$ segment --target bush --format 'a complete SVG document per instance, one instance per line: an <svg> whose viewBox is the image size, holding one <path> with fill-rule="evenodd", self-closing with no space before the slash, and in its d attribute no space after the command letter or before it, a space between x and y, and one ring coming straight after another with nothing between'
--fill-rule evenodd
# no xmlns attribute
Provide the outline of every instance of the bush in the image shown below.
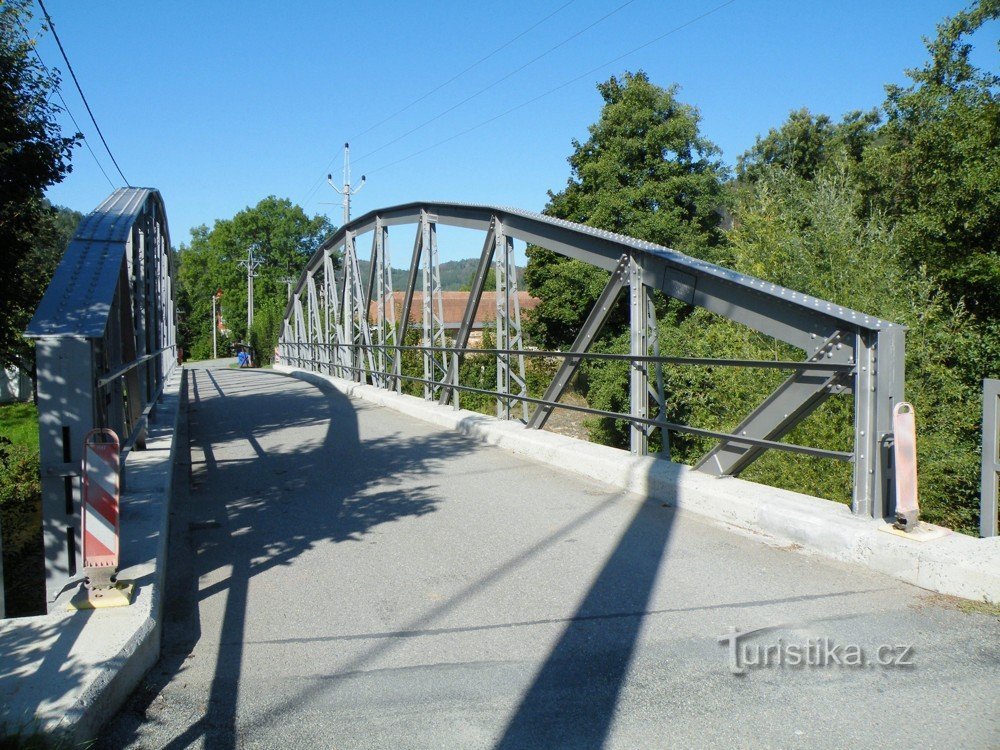
<svg viewBox="0 0 1000 750"><path fill-rule="evenodd" d="M833 167L808 180L776 166L766 169L756 184L744 187L737 202L735 229L729 233L725 266L907 326L906 397L916 407L922 517L967 533L976 533L978 502L981 381L999 347L995 328L978 327L962 305L954 305L925 272L910 272L894 234L881 217L858 219L860 194L845 170ZM665 367L668 420L728 433L778 386L788 373L737 367ZM804 359L806 353L700 309L687 311L672 303L659 325L661 353L680 356L761 359ZM851 465L770 451L743 473L746 479L844 502L851 501ZM789 442L849 452L853 447L853 402L849 396L832 398L786 437ZM628 367L622 363L592 363L587 366L590 405L602 409L628 412ZM592 440L625 448L628 443L628 423L624 420L592 420ZM693 463L716 442L708 439L677 437L670 446L673 459ZM602 344L605 351L628 352L628 333Z"/></svg>
<svg viewBox="0 0 1000 750"><path fill-rule="evenodd" d="M39 475L39 455L37 451L25 446L11 444L9 439L0 437L0 523L2 523L4 556L13 558L21 555L39 540L42 525L41 512L41 491Z"/></svg>

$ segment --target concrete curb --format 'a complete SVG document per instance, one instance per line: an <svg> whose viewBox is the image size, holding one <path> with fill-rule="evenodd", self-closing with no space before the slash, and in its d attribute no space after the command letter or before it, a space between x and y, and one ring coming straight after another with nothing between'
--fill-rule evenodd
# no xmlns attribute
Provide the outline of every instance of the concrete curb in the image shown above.
<svg viewBox="0 0 1000 750"><path fill-rule="evenodd" d="M846 505L730 477L715 478L683 466L548 432L524 429L520 423L505 422L474 412L459 410L354 382L276 364L274 370L314 384L330 384L347 395L441 426L534 460L658 500L714 520L844 562L856 563L928 590L969 599L1000 602L1000 537L980 539L950 532L940 538L921 542L887 533L888 524L854 516Z"/></svg>
<svg viewBox="0 0 1000 750"><path fill-rule="evenodd" d="M121 500L122 564L119 579L136 581L136 594L130 607L79 612L64 611L75 589L58 597L49 615L2 621L0 630L0 718L11 732L22 726L27 734L37 731L74 745L93 740L103 724L118 711L159 657L162 629L162 601L165 572L172 473L185 374L179 368L166 383L143 451L131 451L124 467L125 482Z"/></svg>

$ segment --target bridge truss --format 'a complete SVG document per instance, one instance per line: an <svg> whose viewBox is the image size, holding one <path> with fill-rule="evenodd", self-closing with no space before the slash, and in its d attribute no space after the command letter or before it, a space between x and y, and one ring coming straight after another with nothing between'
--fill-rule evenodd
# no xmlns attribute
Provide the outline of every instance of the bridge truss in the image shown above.
<svg viewBox="0 0 1000 750"><path fill-rule="evenodd" d="M149 188L120 188L82 220L25 334L35 340L44 545L46 560L47 599L50 603L82 569L80 529L81 461L85 435L96 427L110 428L119 436L122 449L121 466L130 450L143 448L146 431L158 398L177 361L174 268L164 205L158 192Z"/></svg>
<svg viewBox="0 0 1000 750"><path fill-rule="evenodd" d="M347 224L321 246L303 270L286 309L279 349L283 364L400 391L404 381L422 383L424 399L458 405L460 392L485 393L496 397L498 418L521 420L527 428L541 429L556 407L629 420L632 452L647 455L652 434L659 430L665 450L672 432L714 439L717 443L695 464L697 469L717 476L738 475L769 449L853 463L853 509L856 514L880 518L893 513L891 471L892 409L904 396L904 327L640 240L525 211L497 206L447 203L413 203L375 210ZM523 241L612 272L610 279L567 352L549 352L524 348L513 258L513 240ZM730 433L665 421L663 368L665 364L780 369L790 375ZM804 361L757 361L660 356L653 292L699 307L805 351ZM462 322L450 343L444 328L438 265L437 226L477 229L486 236ZM558 403L585 358L625 360L631 369L628 414ZM849 452L786 443L781 439L833 395L854 395L854 445ZM392 298L389 228L415 226L415 236L400 318L396 319ZM491 265L495 266L497 289L497 343L494 349L469 349L469 339ZM630 353L622 356L589 351L627 286L631 335ZM494 355L497 361L496 391L460 383L460 361L469 354ZM523 359L532 356L559 358L559 367L541 398L528 396ZM372 233L372 271L366 287L358 273L357 238ZM421 344L406 344L418 279L422 280ZM403 373L407 353L421 357L424 377ZM338 276L333 258L339 254L345 266ZM322 299L314 292L318 284L327 291Z"/></svg>

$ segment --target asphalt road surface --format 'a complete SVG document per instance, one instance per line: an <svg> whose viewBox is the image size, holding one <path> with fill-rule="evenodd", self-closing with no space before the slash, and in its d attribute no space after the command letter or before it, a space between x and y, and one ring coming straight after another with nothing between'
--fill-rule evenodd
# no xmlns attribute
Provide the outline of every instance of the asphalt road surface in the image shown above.
<svg viewBox="0 0 1000 750"><path fill-rule="evenodd" d="M458 434L268 371L193 369L188 373L186 434L191 455L179 454L172 511L163 656L142 687L107 728L98 746L109 748L678 748L983 748L1000 746L1000 621L995 612L966 612L952 601L868 571L771 545L699 518L465 439ZM730 644L732 628L747 634Z"/></svg>

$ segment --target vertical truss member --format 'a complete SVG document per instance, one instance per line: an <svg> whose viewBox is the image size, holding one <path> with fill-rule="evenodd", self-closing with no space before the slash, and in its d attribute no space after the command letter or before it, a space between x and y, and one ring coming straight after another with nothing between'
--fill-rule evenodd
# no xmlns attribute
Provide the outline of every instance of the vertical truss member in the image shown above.
<svg viewBox="0 0 1000 750"><path fill-rule="evenodd" d="M423 347L443 347L447 346L444 324L443 301L441 293L440 273L436 233L436 221L425 213L421 216L420 242L424 251L423 282ZM424 384L424 398L429 400L438 398L441 394L441 385L447 382L449 370L447 352L441 351L425 350L423 354L424 380L432 382Z"/></svg>
<svg viewBox="0 0 1000 750"><path fill-rule="evenodd" d="M643 277L643 268L640 261L633 255L629 263L631 351L633 355L648 356L660 356L655 309L652 297ZM632 361L630 365L630 405L631 415L643 419L659 418L664 421L664 386L662 364L658 362L654 364L643 361ZM661 430L661 453L669 458L669 437L667 431L656 426L632 422L630 429L630 441L631 451L639 455L648 455L649 441L655 430ZM650 399L656 409L656 415L651 414Z"/></svg>
<svg viewBox="0 0 1000 750"><path fill-rule="evenodd" d="M387 367L392 366L392 375L398 375L396 368L397 361L394 356L397 339L395 301L393 296L392 273L388 241L388 228L377 217L373 235L371 267L365 308L371 315L371 303L375 302L375 337L374 366L378 373L390 372ZM399 379L388 376L372 375L382 387L394 387L393 382Z"/></svg>
<svg viewBox="0 0 1000 750"><path fill-rule="evenodd" d="M499 351L497 358L497 418L508 420L512 419L512 406L519 408L521 415L518 419L524 423L528 422L528 403L522 399L516 399L509 396L527 396L524 356L520 354L514 355L516 360L512 365L510 350L522 351L523 343L516 269L512 238L504 233L502 225L497 222L494 235L495 239L496 313L497 347Z"/></svg>

